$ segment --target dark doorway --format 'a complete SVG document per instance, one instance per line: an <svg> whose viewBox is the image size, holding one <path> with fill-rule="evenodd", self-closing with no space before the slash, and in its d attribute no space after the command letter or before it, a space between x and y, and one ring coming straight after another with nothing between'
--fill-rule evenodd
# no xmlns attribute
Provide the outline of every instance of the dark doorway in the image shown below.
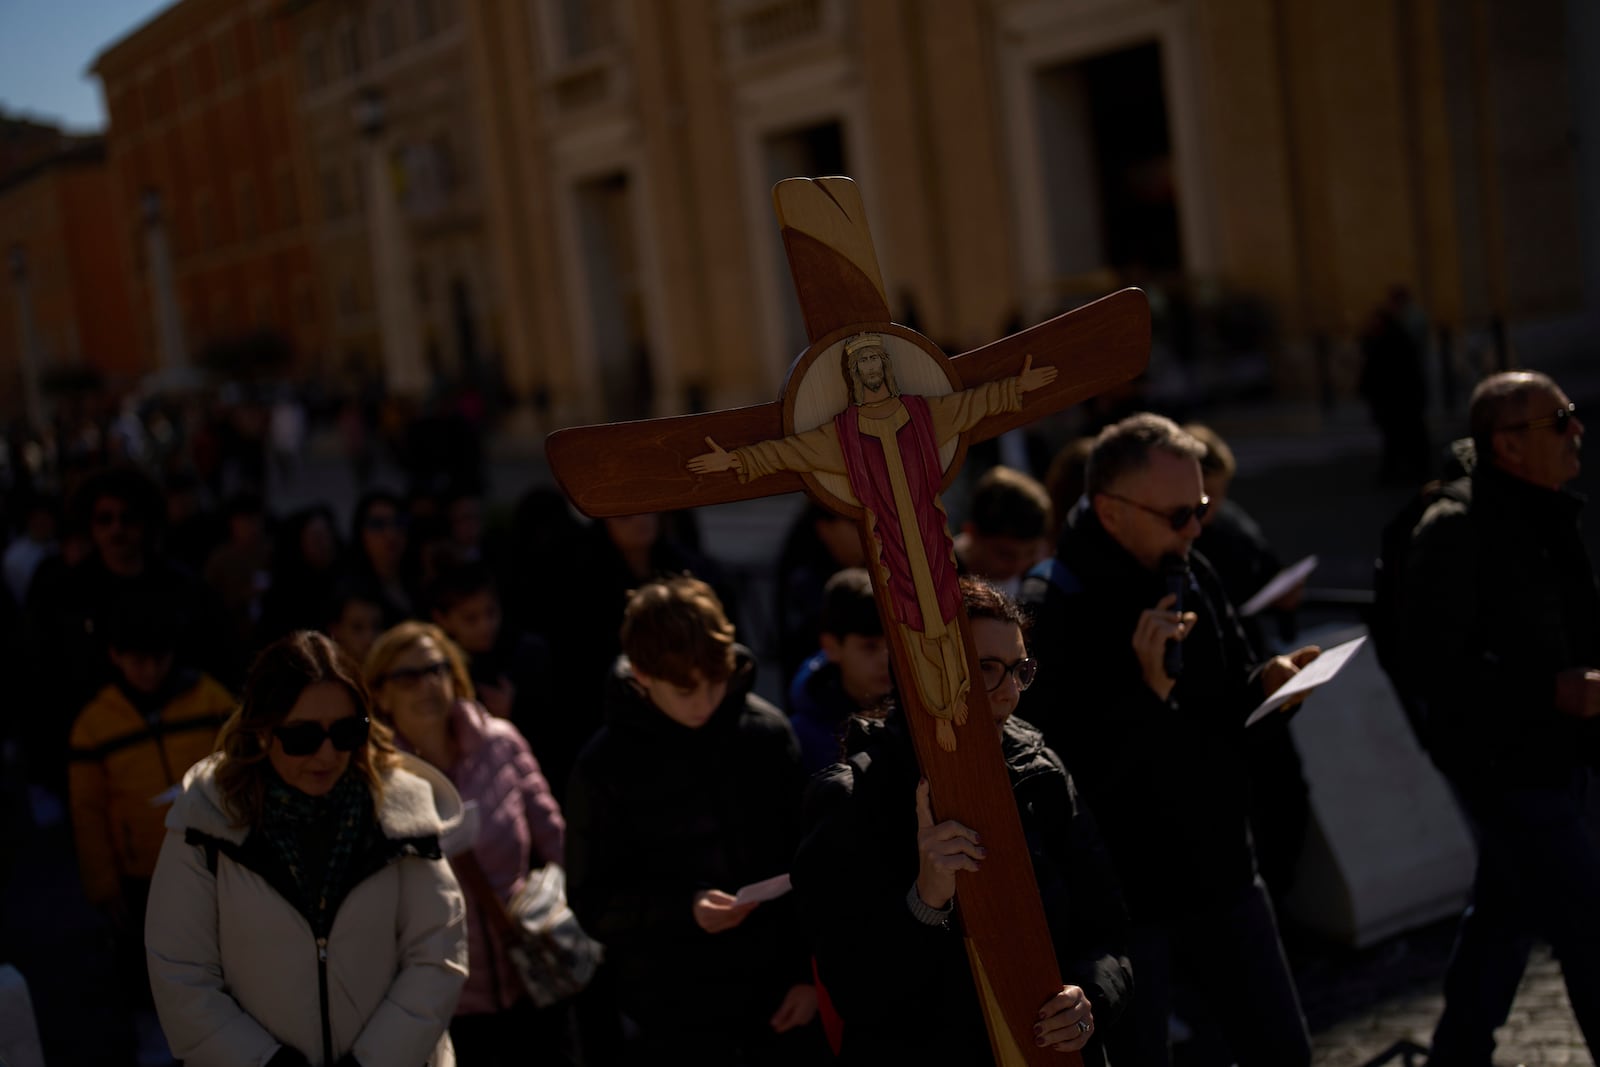
<svg viewBox="0 0 1600 1067"><path fill-rule="evenodd" d="M651 415L653 380L644 311L645 307L629 176L623 172L583 182L577 186L578 225L589 298L589 309L600 373L605 415L610 420L642 419Z"/></svg>
<svg viewBox="0 0 1600 1067"><path fill-rule="evenodd" d="M1038 126L1050 227L1053 268L1061 279L1109 266L1134 277L1178 273L1183 267L1176 184L1159 44L1153 42L1046 69L1037 76Z"/></svg>

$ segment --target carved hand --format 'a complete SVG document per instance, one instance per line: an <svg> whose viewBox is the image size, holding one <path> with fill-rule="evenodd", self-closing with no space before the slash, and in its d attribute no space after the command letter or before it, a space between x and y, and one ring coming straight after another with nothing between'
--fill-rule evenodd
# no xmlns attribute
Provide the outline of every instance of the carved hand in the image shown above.
<svg viewBox="0 0 1600 1067"><path fill-rule="evenodd" d="M1032 367L1032 357L1030 353L1025 358L1023 369L1018 378L1018 393L1026 393L1043 387L1054 381L1058 373L1056 368L1051 366L1043 366L1036 369Z"/></svg>
<svg viewBox="0 0 1600 1067"><path fill-rule="evenodd" d="M687 467L689 471L696 474L717 473L729 470L740 470L742 465L736 453L730 453L717 444L711 437L707 436L703 440L713 451L691 458L688 462Z"/></svg>

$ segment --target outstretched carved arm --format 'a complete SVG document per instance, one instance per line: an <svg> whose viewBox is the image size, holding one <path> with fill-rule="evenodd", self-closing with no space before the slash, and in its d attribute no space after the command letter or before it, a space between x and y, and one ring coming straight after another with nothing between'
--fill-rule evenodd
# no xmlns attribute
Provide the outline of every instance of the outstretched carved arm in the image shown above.
<svg viewBox="0 0 1600 1067"><path fill-rule="evenodd" d="M689 472L697 474L718 473L730 470L742 472L743 465L737 452L729 452L717 444L710 436L705 436L704 441L713 451L692 457L687 464Z"/></svg>

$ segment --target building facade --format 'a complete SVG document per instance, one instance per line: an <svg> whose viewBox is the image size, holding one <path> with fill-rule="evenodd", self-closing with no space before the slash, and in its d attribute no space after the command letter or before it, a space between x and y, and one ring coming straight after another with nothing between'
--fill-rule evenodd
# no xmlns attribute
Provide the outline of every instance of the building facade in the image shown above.
<svg viewBox="0 0 1600 1067"><path fill-rule="evenodd" d="M0 171L0 255L4 261L5 296L0 299L0 422L21 417L37 427L49 421L52 394L74 383L127 381L141 370L137 352L127 342L137 331L127 283L126 224L115 196L103 141L96 137L64 137L32 138L35 147L10 153L8 170Z"/></svg>
<svg viewBox="0 0 1600 1067"><path fill-rule="evenodd" d="M482 156L475 89L466 52L466 32L459 0L310 0L283 8L296 48L296 109L315 179L316 247L332 317L335 360L353 376L383 375L390 392L417 397L455 385L489 386L499 375L501 293L482 208Z"/></svg>
<svg viewBox="0 0 1600 1067"><path fill-rule="evenodd" d="M784 176L847 173L860 182L894 313L954 352L1126 283L1151 288L1166 344L1186 359L1253 359L1280 394L1308 396L1353 389L1359 333L1370 312L1396 284L1412 290L1455 359L1493 324L1597 312L1584 280L1596 270L1596 159L1575 132L1593 127L1595 102L1579 90L1598 56L1593 17L1566 0L1093 0L941 0L940 4L876 0L466 0L467 69L482 104L486 205L501 275L517 282L502 310L509 379L551 424L771 400L804 341L771 208L770 185Z"/></svg>
<svg viewBox="0 0 1600 1067"><path fill-rule="evenodd" d="M102 83L109 123L107 143L119 208L128 222L129 269L140 326L129 339L143 367L176 375L208 359L225 366L234 355L260 341L290 364L261 368L278 374L316 365L332 343L311 239L310 178L296 114L292 69L293 55L276 0L180 0L101 53L90 68Z"/></svg>

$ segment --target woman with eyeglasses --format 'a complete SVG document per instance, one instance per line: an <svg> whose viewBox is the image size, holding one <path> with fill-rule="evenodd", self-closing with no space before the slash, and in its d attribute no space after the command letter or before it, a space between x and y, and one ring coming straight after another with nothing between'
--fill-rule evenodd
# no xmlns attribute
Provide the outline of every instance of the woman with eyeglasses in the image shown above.
<svg viewBox="0 0 1600 1067"><path fill-rule="evenodd" d="M805 799L809 827L791 868L821 980L841 1020L840 1061L871 1065L920 1058L939 1063L988 1063L992 1055L953 902L961 887L958 872L979 870L986 854L976 832L954 820L934 822L928 783L921 778L908 729L898 709L881 721L855 718L845 740L848 757L814 777ZM1026 619L1011 597L982 579L962 578L961 589L976 658L1004 756L1064 983L1060 991L1040 1006L1034 1036L1040 1048L1079 1052L1088 1067L1104 1065L1100 1033L1114 1022L1131 990L1131 976L1125 953L1127 919L1110 861L1063 765L1036 729L1012 714L1038 671L1024 644Z"/></svg>
<svg viewBox="0 0 1600 1067"><path fill-rule="evenodd" d="M467 963L465 908L459 885L443 855L461 828L462 802L447 778L421 761L396 752L386 728L370 719L370 694L356 666L324 635L300 630L263 650L249 674L241 704L223 727L217 752L190 771L167 819L168 833L154 873L146 927L147 954L156 1006L174 1055L191 1067L250 1063L278 1067L455 1063L447 1028L465 978Z"/></svg>
<svg viewBox="0 0 1600 1067"><path fill-rule="evenodd" d="M451 779L466 804L476 809L477 835L469 850L452 858L467 896L470 935L469 976L450 1028L461 1067L527 1062L535 1050L553 1057L563 1055L564 1011L559 1007L540 1012L525 995L492 913L515 897L531 867L564 862L565 821L527 742L510 722L493 717L477 702L463 654L438 626L421 622L405 622L381 635L367 657L364 674L375 696L379 720L394 729L398 745L428 761Z"/></svg>

